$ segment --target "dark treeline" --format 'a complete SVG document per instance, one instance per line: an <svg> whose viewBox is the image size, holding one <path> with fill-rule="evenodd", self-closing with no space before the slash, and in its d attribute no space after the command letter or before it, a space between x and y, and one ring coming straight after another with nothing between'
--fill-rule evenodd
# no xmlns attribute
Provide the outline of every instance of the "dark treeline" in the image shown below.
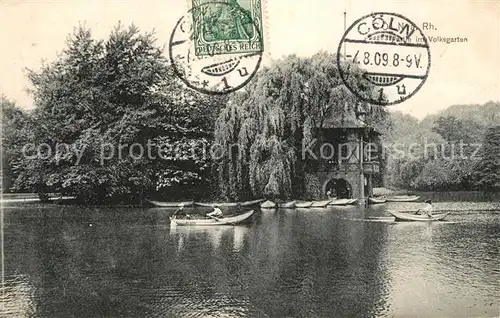
<svg viewBox="0 0 500 318"><path fill-rule="evenodd" d="M413 117L396 112L391 114L391 128L384 137L385 145L394 148L404 149L405 155L393 153L389 162L386 183L389 187L428 191L451 190L473 190L500 191L500 102L489 102L483 105L454 105L442 111L436 115L428 116L420 121Z"/></svg>
<svg viewBox="0 0 500 318"><path fill-rule="evenodd" d="M210 162L198 152L193 153L191 149L201 150L203 145L213 138L213 124L220 108L226 103L224 97L210 97L184 89L173 73L160 47L156 45L153 34L143 34L134 26L125 28L118 25L106 41L95 40L88 29L79 26L68 38L65 49L56 61L42 66L40 70L28 72L35 108L28 113L21 111L5 98L2 98L4 155L4 185L12 191L36 192L42 195L53 192L76 195L84 203L119 202L137 202L139 196L152 191L174 198L190 195L209 195L211 191ZM152 155L141 154L141 149L150 151ZM166 144L171 147L159 147Z"/></svg>
<svg viewBox="0 0 500 318"><path fill-rule="evenodd" d="M309 188L312 165L300 158L300 144L314 138L322 138L317 129L327 117L335 116L343 120L358 107L367 108L342 85L334 55L322 52L309 58L287 57L261 69L244 90L225 96L209 96L187 89L175 75L153 34L142 33L134 26L126 28L118 25L104 42L94 39L89 29L80 26L68 37L65 49L54 62L45 64L38 70L27 70L35 108L24 112L5 96L1 97L3 157L2 185L5 192L35 192L44 197L48 192L75 195L83 203L138 203L142 197L156 197L164 200L197 199L242 200L257 197L282 198L318 196ZM474 164L436 160L390 160L386 170L388 184L398 187L417 189L437 189L449 187L462 187L492 189L500 186L499 159L500 128L492 126L499 121L498 104L484 105L482 113L493 115L491 122L459 117L443 113L441 117L432 119L432 125L398 114L388 115L383 107L371 107L367 122L385 134L385 142L400 142L403 137L413 141L427 134L439 142L451 142L461 139L484 143L481 159ZM361 77L361 72L352 66L353 71L348 80L358 81L367 94L375 94L372 86ZM213 159L211 147L215 144L227 154ZM231 144L240 144L241 156L231 156Z"/></svg>

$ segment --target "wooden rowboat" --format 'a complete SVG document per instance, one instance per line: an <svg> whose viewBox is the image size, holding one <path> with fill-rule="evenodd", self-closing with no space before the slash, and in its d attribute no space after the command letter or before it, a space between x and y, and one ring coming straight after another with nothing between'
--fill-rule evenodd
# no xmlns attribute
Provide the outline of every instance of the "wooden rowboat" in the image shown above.
<svg viewBox="0 0 500 318"><path fill-rule="evenodd" d="M334 206L338 206L349 205L356 204L356 203L358 199L335 199L337 200L333 200L328 204Z"/></svg>
<svg viewBox="0 0 500 318"><path fill-rule="evenodd" d="M259 200L255 200L243 202L241 204L242 207L246 207L250 206L257 205L264 201L266 199L257 199Z"/></svg>
<svg viewBox="0 0 500 318"><path fill-rule="evenodd" d="M0 198L0 203L22 203L27 202L25 203L32 202L43 202L40 198L36 197L37 198L23 197L19 198L7 199ZM59 197L50 197L46 200L52 202L60 202L65 201L72 200L76 199L76 196L61 196Z"/></svg>
<svg viewBox="0 0 500 318"><path fill-rule="evenodd" d="M415 214L405 213L394 211L387 211L396 218L396 221L418 221L423 222L434 221L438 221L444 219L449 213L449 212L437 214L435 214L431 217L428 216L424 214L425 215L419 215Z"/></svg>
<svg viewBox="0 0 500 318"><path fill-rule="evenodd" d="M320 208L325 207L333 200L326 200L322 201L313 201L311 206L309 207L314 208Z"/></svg>
<svg viewBox="0 0 500 318"><path fill-rule="evenodd" d="M270 209L278 207L276 206L278 205L274 202L267 200L269 201L266 201L261 204L261 208L266 209Z"/></svg>
<svg viewBox="0 0 500 318"><path fill-rule="evenodd" d="M421 197L417 196L398 196L394 197L389 197L387 198L387 202L412 202L416 201Z"/></svg>
<svg viewBox="0 0 500 318"><path fill-rule="evenodd" d="M383 197L385 198L379 198L369 197L368 200L369 203L372 204L380 204L385 203L387 202L387 198Z"/></svg>
<svg viewBox="0 0 500 318"><path fill-rule="evenodd" d="M216 206L221 207L235 207L239 204L237 203L228 203L224 202L220 203L207 203L195 202L194 204L195 206L206 207L212 207Z"/></svg>
<svg viewBox="0 0 500 318"><path fill-rule="evenodd" d="M296 208L307 208L312 207L310 206L314 203L311 201L297 201L295 205Z"/></svg>
<svg viewBox="0 0 500 318"><path fill-rule="evenodd" d="M264 201L263 199L259 199L257 200L248 201L242 202L224 202L216 203L198 202L194 202L195 207L196 206L205 207L211 207L215 206L224 207L236 207L239 205L242 207L247 207L251 206L256 205Z"/></svg>
<svg viewBox="0 0 500 318"><path fill-rule="evenodd" d="M190 207L194 205L194 201L176 202L163 202L151 200L145 200L147 201L154 205L158 207L173 207L171 208L178 207L182 207L180 206L186 207Z"/></svg>
<svg viewBox="0 0 500 318"><path fill-rule="evenodd" d="M245 213L237 215L232 216L228 216L221 218L216 218L214 217L210 218L192 219L186 218L182 218L170 217L170 222L172 226L210 226L231 225L235 225L243 222L250 218L254 214L254 209Z"/></svg>
<svg viewBox="0 0 500 318"><path fill-rule="evenodd" d="M296 204L296 201L291 201L289 202L284 203L280 203L279 202L278 207L283 208L295 208Z"/></svg>
<svg viewBox="0 0 500 318"><path fill-rule="evenodd" d="M358 202L358 198L354 198L356 199L350 199L349 203L347 204L350 205L354 205Z"/></svg>

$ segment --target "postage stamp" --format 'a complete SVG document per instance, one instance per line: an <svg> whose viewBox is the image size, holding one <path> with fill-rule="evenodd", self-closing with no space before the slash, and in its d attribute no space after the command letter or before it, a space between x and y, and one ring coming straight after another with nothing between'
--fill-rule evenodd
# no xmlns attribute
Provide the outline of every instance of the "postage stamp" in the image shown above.
<svg viewBox="0 0 500 318"><path fill-rule="evenodd" d="M242 10L240 5L236 0L224 2L193 1L193 5L196 2L197 6L190 9L177 23L172 33L169 43L169 50L170 60L177 75L187 86L207 94L226 94L237 90L245 86L255 75L262 61L263 43L260 20L254 21L249 13ZM196 47L200 42L197 33L206 29L219 31L212 33L218 37L210 37L203 35L204 41L210 38L212 43ZM216 16L212 20L207 18L211 26L204 26L203 21L201 29L196 30L196 26L201 24L197 19L206 15L208 17L210 12ZM228 21L221 18L226 15L230 18L238 17L235 31ZM238 36L243 34L252 35L250 40L241 40ZM256 4L256 0L249 0L245 3ZM252 28L248 27L248 23L252 23ZM196 52L203 52L203 54L196 54ZM258 2L260 8L260 0Z"/></svg>
<svg viewBox="0 0 500 318"><path fill-rule="evenodd" d="M429 73L431 62L431 54L427 39L417 25L402 15L394 13L379 12L367 15L355 21L346 31L339 44L337 54L337 62L341 77L350 91L361 99L370 103L380 105L391 105L401 103L415 94L425 82ZM375 91L367 91L368 86L374 87Z"/></svg>
<svg viewBox="0 0 500 318"><path fill-rule="evenodd" d="M263 29L263 14L261 0L190 0L192 6L193 32L195 56L216 55L238 53L257 53L263 51L263 43L262 39Z"/></svg>

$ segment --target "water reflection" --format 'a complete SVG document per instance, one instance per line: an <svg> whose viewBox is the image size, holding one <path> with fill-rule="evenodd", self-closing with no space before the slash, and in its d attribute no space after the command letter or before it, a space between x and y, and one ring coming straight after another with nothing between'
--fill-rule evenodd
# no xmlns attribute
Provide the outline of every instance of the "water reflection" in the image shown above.
<svg viewBox="0 0 500 318"><path fill-rule="evenodd" d="M186 242L193 241L198 241L198 240L210 242L214 251L218 250L221 245L223 238L230 244L233 246L233 252L239 252L242 248L249 231L249 227L244 225L238 226L225 225L223 226L201 226L197 227L193 226L174 226L170 227L170 233L172 240L177 241L178 253L185 249Z"/></svg>
<svg viewBox="0 0 500 318"><path fill-rule="evenodd" d="M79 209L75 214L74 207L57 207L52 209L12 210L6 212L5 243L7 288L0 316L72 317L129 316L266 316L270 317L393 316L488 316L496 314L500 274L498 243L500 219L499 213L451 215L450 223L395 223L369 222L371 217L383 218L388 216L385 208L309 209L263 211L257 215L253 224L246 226L170 227L168 220L169 211L159 209L141 210L127 210Z"/></svg>
<svg viewBox="0 0 500 318"><path fill-rule="evenodd" d="M12 276L6 280L3 292L0 295L0 302L4 308L1 309L8 313L15 313L21 317L29 317L35 315L36 309L33 302L35 289L28 276L24 275L18 275L16 276Z"/></svg>
<svg viewBox="0 0 500 318"><path fill-rule="evenodd" d="M469 222L449 224L444 223L400 223L389 232L389 243L391 247L389 254L391 279L394 283L391 293L392 302L399 305L392 312L406 316L434 316L438 312L448 316L459 317L482 316L494 316L498 314L498 302L493 300L500 294L499 279L499 256L497 243L488 236L488 232L498 234L498 217L490 217L489 222L493 221L497 224L482 224L476 220L469 220ZM487 229L478 231L478 227Z"/></svg>

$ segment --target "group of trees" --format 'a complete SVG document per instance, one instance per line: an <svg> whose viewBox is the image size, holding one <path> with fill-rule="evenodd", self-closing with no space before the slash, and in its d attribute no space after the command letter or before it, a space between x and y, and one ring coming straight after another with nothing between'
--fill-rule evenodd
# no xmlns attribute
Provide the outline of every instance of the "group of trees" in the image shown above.
<svg viewBox="0 0 500 318"><path fill-rule="evenodd" d="M22 154L19 145L22 145L28 139L31 134L31 128L33 125L29 114L17 107L15 103L9 100L4 96L0 96L0 108L2 116L2 189L7 190L13 187L17 174L18 167L22 159Z"/></svg>
<svg viewBox="0 0 500 318"><path fill-rule="evenodd" d="M156 46L153 34L141 34L134 25L127 28L118 25L106 41L95 40L88 29L79 26L68 38L66 48L55 62L45 65L38 71L28 71L36 108L28 113L21 111L4 98L2 102L4 126L3 137L6 162L10 170L3 173L14 179L11 189L15 191L32 191L42 194L53 192L74 194L86 202L105 202L111 200L133 202L145 191L166 192L171 196L182 196L183 191L196 189L201 192L209 188L210 170L209 159L200 152L213 135L213 124L219 108L224 105L224 98L209 97L184 89L173 73L160 47Z"/></svg>
<svg viewBox="0 0 500 318"><path fill-rule="evenodd" d="M500 149L498 137L500 133L500 103L490 102L483 105L458 105L450 107L437 115L429 116L419 122L416 118L396 112L391 114L392 128L384 138L387 144L393 147L399 146L406 151L404 155L393 156L390 161L387 179L387 184L392 187L419 190L498 190L500 186Z"/></svg>
<svg viewBox="0 0 500 318"><path fill-rule="evenodd" d="M300 155L302 146L314 138L322 139L319 129L330 116L342 120L357 107L366 107L342 84L334 55L322 52L308 58L289 56L261 69L245 89L227 96L209 96L187 89L174 74L153 34L140 32L134 25L127 28L118 25L105 41L93 39L90 29L79 27L68 37L65 49L54 62L42 66L40 70L27 70L36 107L30 111L23 111L5 97L1 98L2 120L3 164L2 179L4 190L37 192L42 195L52 192L76 195L85 202L136 202L145 195L167 197L172 200L189 197L240 200L253 197L287 198L304 196L310 189L310 176L315 167ZM366 121L385 134L385 142L406 143L425 140L450 145L461 140L467 143L484 142L481 160L472 166L469 162L437 158L392 160L386 168L389 173L389 183L397 187L436 189L451 187L477 186L488 188L499 186L499 128L485 129L492 125L489 117L478 120L476 113L470 113L467 118L446 114L419 122L413 118L396 113L392 113L392 126L384 107L373 106ZM348 80L357 84L363 94L377 94L356 66L352 65ZM500 118L498 104L483 106L484 113ZM211 145L224 154L212 159Z"/></svg>
<svg viewBox="0 0 500 318"><path fill-rule="evenodd" d="M152 34L142 34L133 26L126 28L118 25L105 42L93 38L90 30L80 26L68 38L65 49L55 62L43 65L41 70L28 72L36 108L30 112L23 112L4 99L4 146L7 150L6 165L12 170L3 172L12 191L32 191L42 194L53 192L75 194L87 203L122 199L133 200L145 193L156 193L170 198L218 196L229 200L264 196L285 198L303 192L308 165L298 156L302 142L317 137L315 128L320 126L327 116L342 116L357 104L357 100L342 84L333 54L320 53L308 59L290 56L259 72L252 82L243 90L228 96L217 97L205 95L186 89L175 76ZM371 86L353 66L349 80L356 81L365 94L374 94ZM225 153L215 160L206 152L214 142ZM235 143L242 156L232 156ZM32 156L26 156L26 144L31 146ZM374 118L383 118L381 110Z"/></svg>
<svg viewBox="0 0 500 318"><path fill-rule="evenodd" d="M308 197L315 197L310 191L319 189L320 185L310 186L313 181L308 180L309 172L315 172L315 163L301 156L303 145L307 145L313 139L321 140L322 136L320 130L325 122L331 117L339 118L341 122L358 107L368 108L366 104L360 102L345 86L340 77L335 55L323 52L308 58L289 56L260 71L244 91L232 95L226 106L221 112L215 126L215 141L226 149L234 145L238 146L216 163L221 194L224 198L236 200L254 196L281 199ZM374 86L362 78L360 70L352 66L348 80L358 84L363 94L375 94ZM381 106L374 106L367 119L376 125L385 121L386 113Z"/></svg>

